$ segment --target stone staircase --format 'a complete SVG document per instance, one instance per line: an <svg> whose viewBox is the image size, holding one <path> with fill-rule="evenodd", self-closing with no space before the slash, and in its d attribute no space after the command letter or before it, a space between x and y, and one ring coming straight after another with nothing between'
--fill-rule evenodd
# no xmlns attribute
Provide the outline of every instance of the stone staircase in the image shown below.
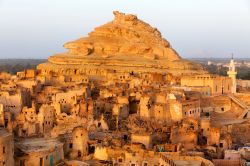
<svg viewBox="0 0 250 166"><path fill-rule="evenodd" d="M54 165L57 166L65 166L66 165L64 161L62 161L56 164Z"/></svg>
<svg viewBox="0 0 250 166"><path fill-rule="evenodd" d="M161 154L159 155L160 159L162 159L165 163L167 166L177 166L172 159L169 158L163 154L159 153Z"/></svg>
<svg viewBox="0 0 250 166"><path fill-rule="evenodd" d="M246 114L250 111L250 107L240 100L233 95L231 94L229 94L228 97L237 104L243 109L243 111L238 117L238 119L243 119Z"/></svg>
<svg viewBox="0 0 250 166"><path fill-rule="evenodd" d="M183 166L179 164L175 164L174 160L175 161L198 161L200 162L200 166L214 166L214 164L210 161L199 156L177 156L179 155L171 156L167 156L163 154L165 153L160 153L159 155L160 159L161 159L165 162L165 166Z"/></svg>

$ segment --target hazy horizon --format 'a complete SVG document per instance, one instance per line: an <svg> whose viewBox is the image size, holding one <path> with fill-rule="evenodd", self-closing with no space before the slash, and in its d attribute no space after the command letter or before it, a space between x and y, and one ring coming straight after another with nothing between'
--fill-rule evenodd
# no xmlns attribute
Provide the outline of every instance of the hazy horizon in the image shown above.
<svg viewBox="0 0 250 166"><path fill-rule="evenodd" d="M175 0L177 1L163 0L154 1L152 0L139 1L129 0L123 1L111 0L101 1L95 0L87 1L73 0L75 1L57 0L46 0L40 1L24 0L20 1L16 0L0 0L0 59L16 58L19 59L45 59L53 54L66 51L63 47L64 42L65 43L85 36L96 27L101 25L113 19L112 11L117 10L122 12L135 14L142 20L157 28L161 32L163 37L167 39L175 50L184 58L229 58L233 52L236 58L246 58L250 57L250 1L246 0L222 0L218 1L214 0L207 1L191 0L187 1Z"/></svg>

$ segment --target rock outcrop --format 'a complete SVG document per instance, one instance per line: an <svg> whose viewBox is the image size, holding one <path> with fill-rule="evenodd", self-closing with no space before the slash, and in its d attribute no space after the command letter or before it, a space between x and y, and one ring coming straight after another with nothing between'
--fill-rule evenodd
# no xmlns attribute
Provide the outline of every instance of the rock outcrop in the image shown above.
<svg viewBox="0 0 250 166"><path fill-rule="evenodd" d="M60 75L71 74L98 75L102 75L111 71L137 73L143 73L147 72L162 73L164 74L169 73L176 75L180 75L184 73L192 74L193 73L200 73L205 72L200 65L182 59L166 39L162 38L161 33L155 28L137 18L138 17L134 15L121 13L115 10L114 15L114 20L94 29L94 31L90 32L87 37L81 38L75 41L69 42L64 45L68 52L54 55L48 58L49 63L40 64L37 68L44 73L57 73Z"/></svg>
<svg viewBox="0 0 250 166"><path fill-rule="evenodd" d="M89 56L94 54L102 56L114 56L119 55L136 56L140 56L152 59L158 59L164 57L171 61L176 60L180 60L180 56L171 47L168 41L161 37L161 33L157 29L152 27L148 24L138 19L137 16L129 14L128 15L116 11L112 13L114 13L115 19L111 22L96 28L93 32L89 33L89 37L82 38L75 41L64 44L65 48L69 49L69 54L72 55Z"/></svg>

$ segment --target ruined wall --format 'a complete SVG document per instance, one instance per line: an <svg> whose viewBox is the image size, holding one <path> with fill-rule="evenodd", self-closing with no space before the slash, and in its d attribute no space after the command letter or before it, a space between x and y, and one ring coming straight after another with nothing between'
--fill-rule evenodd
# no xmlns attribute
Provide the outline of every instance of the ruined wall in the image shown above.
<svg viewBox="0 0 250 166"><path fill-rule="evenodd" d="M169 111L169 105L167 104L155 104L153 108L153 117L158 120L164 121L168 121L166 120L170 121L171 119L171 115Z"/></svg>
<svg viewBox="0 0 250 166"><path fill-rule="evenodd" d="M197 120L200 116L201 111L200 108L200 101L198 100L188 100L186 101L182 101L182 110L183 118L191 117L192 118L197 118Z"/></svg>
<svg viewBox="0 0 250 166"><path fill-rule="evenodd" d="M207 138L207 145L215 145L219 146L220 140L220 129L218 128L212 128L212 126L209 130L209 132Z"/></svg>
<svg viewBox="0 0 250 166"><path fill-rule="evenodd" d="M134 143L142 143L147 149L151 149L152 147L152 139L151 135L132 134L131 137L131 142Z"/></svg>
<svg viewBox="0 0 250 166"><path fill-rule="evenodd" d="M181 143L184 147L184 148L188 149L192 149L197 145L198 137L197 132L195 130L188 128L172 128L171 131L171 135L170 137L171 143L176 144Z"/></svg>
<svg viewBox="0 0 250 166"><path fill-rule="evenodd" d="M5 125L5 120L4 113L4 109L3 104L0 104L0 127L4 127Z"/></svg>
<svg viewBox="0 0 250 166"><path fill-rule="evenodd" d="M2 129L0 129L0 165L7 166L14 166L14 157L13 159L14 151L14 142L12 134L7 132L6 130Z"/></svg>
<svg viewBox="0 0 250 166"><path fill-rule="evenodd" d="M152 113L152 106L153 106L151 97L149 96L145 96L141 97L141 98L139 106L139 113L140 117L149 118L151 118L153 116Z"/></svg>
<svg viewBox="0 0 250 166"><path fill-rule="evenodd" d="M79 157L86 156L88 153L88 142L87 144L88 138L88 132L82 127L78 127L74 129L72 133L72 141L73 145L72 152L72 157Z"/></svg>
<svg viewBox="0 0 250 166"><path fill-rule="evenodd" d="M248 143L250 142L250 123L244 123L242 124L233 124L232 127L232 139L233 143L243 144Z"/></svg>
<svg viewBox="0 0 250 166"><path fill-rule="evenodd" d="M61 110L62 112L66 112L66 113L70 111L70 109L74 106L72 105L76 104L76 93L68 92L64 93L56 93L54 100L54 103L59 103L61 106Z"/></svg>
<svg viewBox="0 0 250 166"><path fill-rule="evenodd" d="M39 124L39 128L40 132L45 134L50 132L53 129L55 121L55 112L56 112L53 106L46 105L42 105L39 110L38 117Z"/></svg>
<svg viewBox="0 0 250 166"><path fill-rule="evenodd" d="M171 99L173 100L169 100L169 106L170 104L169 110L170 108L171 119L174 121L178 121L182 120L183 116L182 105L179 101L175 100Z"/></svg>
<svg viewBox="0 0 250 166"><path fill-rule="evenodd" d="M17 92L19 93L14 94L10 94L7 92L0 92L0 103L4 105L4 108L6 112L10 112L16 116L21 110L23 105L22 101L22 97L21 93Z"/></svg>
<svg viewBox="0 0 250 166"><path fill-rule="evenodd" d="M210 120L209 118L202 118L200 121L200 127L202 135L206 137L210 134L210 130L211 126L209 125L211 125Z"/></svg>
<svg viewBox="0 0 250 166"><path fill-rule="evenodd" d="M132 146L130 147L130 146L126 148L131 148L132 149L127 151L124 149L120 149L116 148L116 149L107 148L106 152L107 152L108 157L112 159L114 165L124 166L125 164L126 166L128 165L130 166L134 164L136 166L145 166L158 165L159 163L159 156L154 153L154 151L147 151L140 149L136 149L136 148ZM168 164L164 162L163 166L169 166Z"/></svg>
<svg viewBox="0 0 250 166"><path fill-rule="evenodd" d="M118 117L123 119L128 117L129 113L128 106L127 104L114 104L112 111L112 114L118 116Z"/></svg>

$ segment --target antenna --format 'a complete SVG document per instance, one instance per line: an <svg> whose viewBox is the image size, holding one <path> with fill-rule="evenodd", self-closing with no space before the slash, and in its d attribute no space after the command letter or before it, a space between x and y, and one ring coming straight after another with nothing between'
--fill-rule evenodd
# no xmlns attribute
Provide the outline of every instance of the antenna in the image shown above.
<svg viewBox="0 0 250 166"><path fill-rule="evenodd" d="M234 54L232 52L232 58L230 59L234 59Z"/></svg>

